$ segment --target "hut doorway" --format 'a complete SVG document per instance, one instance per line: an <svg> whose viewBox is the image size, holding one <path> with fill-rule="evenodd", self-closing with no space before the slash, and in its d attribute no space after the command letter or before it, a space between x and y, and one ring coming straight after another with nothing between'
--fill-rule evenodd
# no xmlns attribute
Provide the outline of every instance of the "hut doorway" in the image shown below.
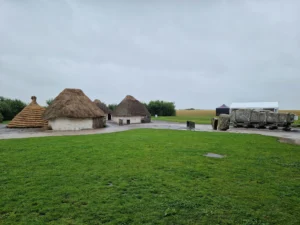
<svg viewBox="0 0 300 225"><path fill-rule="evenodd" d="M111 120L111 114L108 114L108 120Z"/></svg>
<svg viewBox="0 0 300 225"><path fill-rule="evenodd" d="M127 120L127 124L130 124L130 120Z"/></svg>

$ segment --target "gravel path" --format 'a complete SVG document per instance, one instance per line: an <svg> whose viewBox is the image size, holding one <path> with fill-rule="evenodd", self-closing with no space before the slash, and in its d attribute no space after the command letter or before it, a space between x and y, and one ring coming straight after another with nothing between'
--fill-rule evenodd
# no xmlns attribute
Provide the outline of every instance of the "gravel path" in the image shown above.
<svg viewBox="0 0 300 225"><path fill-rule="evenodd" d="M108 127L101 129L92 130L72 131L52 131L48 130L46 131L39 129L9 129L5 127L5 125L0 124L0 139L24 138L37 137L55 136L78 135L99 134L106 133L119 132L134 129L142 128L163 129L182 130L186 130L186 124L184 123L167 122L161 121L153 121L152 123L144 124L135 124L120 126L116 124L108 122ZM283 142L286 142L300 144L300 129L294 129L290 132L286 132L281 130L261 130L255 129L235 128L231 128L226 132L237 133L243 133L258 134L277 137L282 139ZM195 131L220 132L220 131L213 131L210 125L195 125Z"/></svg>

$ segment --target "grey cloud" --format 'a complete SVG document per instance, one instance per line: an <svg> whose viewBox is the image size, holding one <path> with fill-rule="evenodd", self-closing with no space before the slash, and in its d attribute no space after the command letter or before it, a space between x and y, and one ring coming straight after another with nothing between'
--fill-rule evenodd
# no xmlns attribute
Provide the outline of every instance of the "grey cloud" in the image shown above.
<svg viewBox="0 0 300 225"><path fill-rule="evenodd" d="M157 99L175 101L178 108L213 108L223 103L229 104L234 101L279 101L282 108L299 108L300 59L300 18L299 14L300 4L297 0L259 1L254 0L228 1L187 1L176 4L166 0L162 1L78 1L74 0L62 1L17 1L1 0L0 5L0 94L9 97L18 97L27 102L32 94L37 95L40 103L45 105L45 100L56 95L66 87L81 88L91 99L98 98L108 103L117 103L127 94L132 94L142 101Z"/></svg>

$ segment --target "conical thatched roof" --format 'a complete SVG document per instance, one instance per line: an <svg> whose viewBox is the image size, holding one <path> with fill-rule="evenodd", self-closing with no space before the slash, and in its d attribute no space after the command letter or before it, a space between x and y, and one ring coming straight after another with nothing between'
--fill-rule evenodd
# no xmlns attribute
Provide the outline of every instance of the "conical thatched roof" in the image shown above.
<svg viewBox="0 0 300 225"><path fill-rule="evenodd" d="M51 105L47 109L42 117L48 120L58 118L96 118L105 116L104 112L100 109L84 94L82 90L78 89L69 89L67 88L62 91L53 101Z"/></svg>
<svg viewBox="0 0 300 225"><path fill-rule="evenodd" d="M115 109L113 113L114 116L124 116L128 117L133 116L150 116L150 114L145 105L140 102L132 96L128 95L127 95Z"/></svg>
<svg viewBox="0 0 300 225"><path fill-rule="evenodd" d="M38 128L43 127L47 125L47 121L42 119L42 116L45 110L45 108L37 104L35 95L31 97L32 101L32 102L24 108L21 112L17 114L14 118L7 126L9 128Z"/></svg>
<svg viewBox="0 0 300 225"><path fill-rule="evenodd" d="M105 114L111 114L112 112L106 105L99 100L97 99L95 99L94 102Z"/></svg>

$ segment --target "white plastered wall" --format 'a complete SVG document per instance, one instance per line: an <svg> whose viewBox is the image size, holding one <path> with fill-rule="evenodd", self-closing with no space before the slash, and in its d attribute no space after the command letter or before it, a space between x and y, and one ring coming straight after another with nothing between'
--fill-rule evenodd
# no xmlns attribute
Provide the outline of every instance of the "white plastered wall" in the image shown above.
<svg viewBox="0 0 300 225"><path fill-rule="evenodd" d="M89 118L85 119L61 118L57 118L52 120L51 121L50 119L49 124L53 130L80 130L89 129L93 129L93 119Z"/></svg>
<svg viewBox="0 0 300 225"><path fill-rule="evenodd" d="M123 124L127 124L127 120L130 120L130 124L134 124L141 123L141 119L145 117L139 116L135 116L133 117L112 117L112 120L117 123L119 123L119 119L122 119L123 120Z"/></svg>

